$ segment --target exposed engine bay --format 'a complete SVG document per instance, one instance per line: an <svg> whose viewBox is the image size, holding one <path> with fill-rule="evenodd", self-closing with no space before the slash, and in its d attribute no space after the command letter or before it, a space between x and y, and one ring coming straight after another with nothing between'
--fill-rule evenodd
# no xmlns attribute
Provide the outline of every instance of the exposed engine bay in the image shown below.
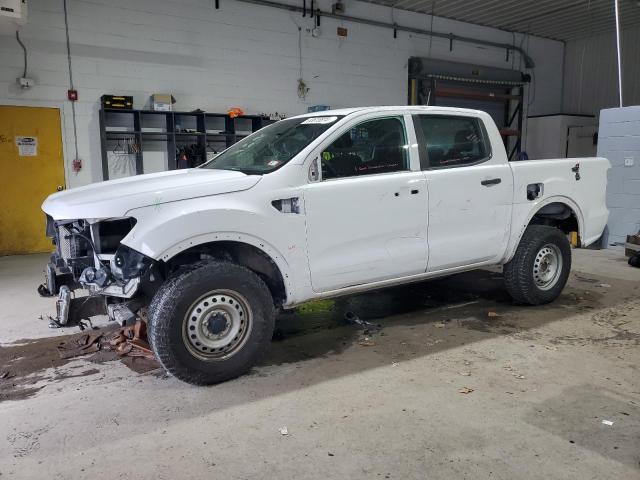
<svg viewBox="0 0 640 480"><path fill-rule="evenodd" d="M134 322L137 310L146 304L157 288L153 285L159 277L159 272L154 272L154 260L120 243L137 223L133 217L102 220L65 220L55 221L48 215L46 231L56 247L46 268L45 281L37 290L41 296L58 296L56 307L56 318L50 318L50 327L57 328L96 315L104 314L124 325ZM88 295L77 297L73 293L80 289L86 290Z"/></svg>

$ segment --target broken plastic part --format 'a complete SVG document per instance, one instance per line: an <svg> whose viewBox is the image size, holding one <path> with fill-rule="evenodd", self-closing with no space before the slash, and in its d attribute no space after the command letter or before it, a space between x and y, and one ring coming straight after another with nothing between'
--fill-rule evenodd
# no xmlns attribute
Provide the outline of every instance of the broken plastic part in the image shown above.
<svg viewBox="0 0 640 480"><path fill-rule="evenodd" d="M111 268L111 272L116 279L121 280L129 280L143 275L152 263L152 259L126 246L121 244L118 248L113 258L110 263Z"/></svg>
<svg viewBox="0 0 640 480"><path fill-rule="evenodd" d="M127 304L123 303L117 303L113 304L107 304L107 313L110 320L115 321L121 325L125 326L134 322L136 318L136 316L131 310Z"/></svg>

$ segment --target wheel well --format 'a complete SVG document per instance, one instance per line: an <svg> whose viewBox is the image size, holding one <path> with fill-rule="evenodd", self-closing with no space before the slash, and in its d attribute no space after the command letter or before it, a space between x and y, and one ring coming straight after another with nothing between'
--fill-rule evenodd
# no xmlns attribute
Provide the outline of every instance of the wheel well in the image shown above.
<svg viewBox="0 0 640 480"><path fill-rule="evenodd" d="M556 227L565 233L577 232L579 236L579 225L577 216L573 209L567 205L561 202L554 202L544 206L539 210L538 210L529 223L531 225L543 225Z"/></svg>
<svg viewBox="0 0 640 480"><path fill-rule="evenodd" d="M283 304L286 299L286 289L283 277L277 265L265 252L254 246L246 243L233 241L215 241L192 247L180 253L166 262L167 276L185 265L206 259L228 261L246 267L261 277L268 287L274 300L274 304L278 307Z"/></svg>

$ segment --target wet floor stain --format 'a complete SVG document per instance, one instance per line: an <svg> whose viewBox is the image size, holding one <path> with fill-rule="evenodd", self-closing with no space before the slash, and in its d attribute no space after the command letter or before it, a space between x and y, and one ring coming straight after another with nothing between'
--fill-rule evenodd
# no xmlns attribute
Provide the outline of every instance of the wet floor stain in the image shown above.
<svg viewBox="0 0 640 480"><path fill-rule="evenodd" d="M501 274L494 271L478 270L437 280L400 286L336 299L308 303L294 310L282 312L277 318L271 349L261 365L278 365L338 354L355 345L370 349L395 359L423 353L427 349L450 348L497 335L509 335L522 340L536 339L535 327L578 313L594 311L593 322L611 329L610 338L588 339L576 337L555 339L559 343L578 344L589 341L614 342L619 341L639 343L637 333L625 331L624 324L616 326L624 312L604 314L598 312L604 305L605 292L595 287L601 280L584 274L574 274L560 298L550 305L531 307L514 305L504 288ZM18 400L37 394L42 380L57 382L80 376L92 376L100 373L102 364L119 360L117 353L110 351L100 351L84 357L87 367L77 372L60 371L72 360L60 358L56 347L72 336L23 341L0 349L0 400ZM406 342L400 350L387 341L385 329L400 326L414 330L416 338ZM153 372L163 374L156 362L127 357L124 362L135 374ZM368 331L368 327L354 323L354 317L376 327ZM54 369L55 375L45 374L46 369Z"/></svg>
<svg viewBox="0 0 640 480"><path fill-rule="evenodd" d="M44 381L53 383L73 378L93 376L100 373L98 365L119 360L137 374L159 369L159 363L144 358L120 357L112 350L102 350L85 356L73 358L62 358L59 353L58 347L61 343L68 342L87 334L83 332L72 335L52 337L34 340L20 340L14 345L0 347L0 402L7 400L19 400L33 396L44 387L38 384ZM77 359L83 359L88 364L78 365L63 370L62 367ZM114 332L116 325L92 332L108 334ZM92 364L97 366L91 368Z"/></svg>

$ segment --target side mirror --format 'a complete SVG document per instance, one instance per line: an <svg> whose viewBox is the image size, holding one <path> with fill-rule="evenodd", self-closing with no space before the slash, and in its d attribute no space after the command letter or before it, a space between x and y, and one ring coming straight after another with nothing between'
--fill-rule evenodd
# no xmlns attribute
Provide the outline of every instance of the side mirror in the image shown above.
<svg viewBox="0 0 640 480"><path fill-rule="evenodd" d="M311 182L315 182L319 180L319 161L318 157L317 157L312 160L312 161L309 168L308 177Z"/></svg>

